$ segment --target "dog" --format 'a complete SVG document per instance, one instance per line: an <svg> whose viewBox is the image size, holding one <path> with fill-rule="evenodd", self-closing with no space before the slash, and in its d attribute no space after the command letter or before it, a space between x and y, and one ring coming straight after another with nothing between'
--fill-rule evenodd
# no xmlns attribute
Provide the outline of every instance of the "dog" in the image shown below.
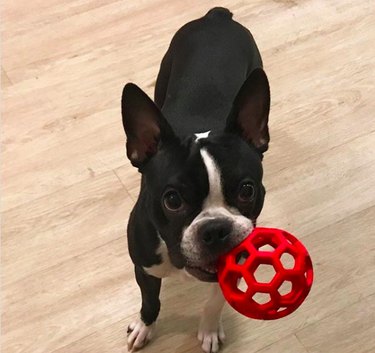
<svg viewBox="0 0 375 353"><path fill-rule="evenodd" d="M212 9L204 16L185 25L177 31L162 61L156 83L154 101L133 83L125 84L122 95L122 120L126 137L126 152L129 159L142 175L140 194L130 216L127 229L129 254L134 264L136 280L140 288L142 299L140 317L128 326L128 350L141 348L151 339L160 308L159 296L162 278L178 273L201 281L212 282L212 288L199 325L198 337L205 352L216 353L225 337L221 321L221 312L225 301L217 283L216 264L218 257L238 245L255 226L264 203L265 189L262 183L263 170L262 165L263 154L267 151L270 139L268 125L270 105L270 93L268 80L263 68L261 56L251 33L232 18L232 14L228 9L217 7Z"/></svg>

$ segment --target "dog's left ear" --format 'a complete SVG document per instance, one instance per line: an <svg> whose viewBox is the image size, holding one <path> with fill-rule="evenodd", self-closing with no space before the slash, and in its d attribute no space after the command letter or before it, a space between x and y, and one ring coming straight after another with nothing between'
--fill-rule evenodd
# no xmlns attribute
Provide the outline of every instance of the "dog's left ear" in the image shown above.
<svg viewBox="0 0 375 353"><path fill-rule="evenodd" d="M261 153L267 151L270 138L268 127L268 119L270 107L270 92L268 80L266 75L262 68L257 68L251 73L242 86L235 99L229 116L227 120L225 131L230 133L234 133L239 135L247 142L251 144Z"/></svg>

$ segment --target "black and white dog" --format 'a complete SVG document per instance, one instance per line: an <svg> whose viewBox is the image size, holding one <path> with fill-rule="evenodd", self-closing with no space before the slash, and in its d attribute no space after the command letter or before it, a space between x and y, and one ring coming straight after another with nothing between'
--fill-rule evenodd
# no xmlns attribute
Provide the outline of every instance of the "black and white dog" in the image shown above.
<svg viewBox="0 0 375 353"><path fill-rule="evenodd" d="M263 206L265 190L262 184L262 158L269 145L268 119L270 104L269 86L258 49L250 32L240 24L232 20L232 13L224 8L214 8L203 17L185 25L176 33L162 61L155 88L155 103L136 85L129 83L124 88L122 98L122 118L127 140L126 145L127 155L133 165L138 168L142 176L140 195L131 214L128 226L128 243L130 256L135 266L135 277L141 291L142 303L139 319L128 326L128 350L141 347L150 340L160 308L159 296L162 278L178 273L208 282L217 282L215 270L218 256L239 244L253 228ZM214 283L200 323L198 336L205 352L217 352L224 336L221 320L221 312L224 302L219 286Z"/></svg>

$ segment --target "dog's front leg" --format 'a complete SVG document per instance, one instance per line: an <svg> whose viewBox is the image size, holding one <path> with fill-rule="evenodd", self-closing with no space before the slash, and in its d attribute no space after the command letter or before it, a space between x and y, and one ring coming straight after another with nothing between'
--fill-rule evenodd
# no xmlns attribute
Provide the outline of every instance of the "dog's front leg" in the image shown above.
<svg viewBox="0 0 375 353"><path fill-rule="evenodd" d="M211 293L207 302L204 308L200 323L198 334L198 338L202 343L202 348L204 352L209 353L214 353L218 352L220 345L224 340L225 336L221 319L221 314L223 306L224 306L225 300L221 291L219 284L215 283L216 284L212 284Z"/></svg>
<svg viewBox="0 0 375 353"><path fill-rule="evenodd" d="M131 323L128 327L128 351L141 348L146 344L147 344L152 337L155 327L155 323L159 313L160 307L160 302L159 297L161 285L161 279L147 274L141 267L135 265L135 274L136 280L140 288L142 297L142 305L140 313L140 318Z"/></svg>

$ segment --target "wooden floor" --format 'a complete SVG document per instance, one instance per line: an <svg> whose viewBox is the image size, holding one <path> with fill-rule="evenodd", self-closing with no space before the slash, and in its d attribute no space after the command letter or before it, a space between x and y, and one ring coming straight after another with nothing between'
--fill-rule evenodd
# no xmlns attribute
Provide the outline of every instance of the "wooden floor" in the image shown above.
<svg viewBox="0 0 375 353"><path fill-rule="evenodd" d="M121 353L126 351L126 325L138 313L140 299L126 247L125 225L137 195L139 177L126 159L120 113L120 93L125 82L134 81L152 95L159 63L175 31L186 22L202 15L213 5L212 1L143 0L139 1L107 0L8 0L3 4L2 19L2 309L2 348L5 353ZM375 51L375 4L373 0L270 0L228 1L214 2L232 9L236 19L251 29L262 53L272 90L271 127L271 147L265 158L265 182L268 192L260 224L285 228L301 238L310 251L315 265L316 279L311 295L297 313L279 321L263 322L246 319L228 307L224 310L224 322L228 338L223 353L366 353L375 352ZM172 279L165 282L162 292L162 309L156 338L143 352L199 353L200 347L195 337L199 315L206 292L202 283L179 283Z"/></svg>

